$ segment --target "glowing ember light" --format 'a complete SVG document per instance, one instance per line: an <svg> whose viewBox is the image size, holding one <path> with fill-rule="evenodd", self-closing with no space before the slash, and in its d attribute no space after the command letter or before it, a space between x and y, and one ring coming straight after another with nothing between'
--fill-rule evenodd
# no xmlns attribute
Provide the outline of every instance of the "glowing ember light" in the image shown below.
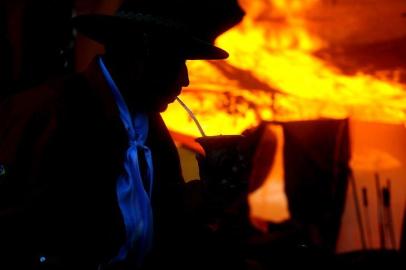
<svg viewBox="0 0 406 270"><path fill-rule="evenodd" d="M316 56L317 51L332 49L326 38L339 36L345 38L357 35L346 34L348 27L359 28L353 16L365 6L359 5L347 21L338 27L334 23L326 24L335 29L328 28L323 35L310 26L309 17L323 15L322 21L329 16L318 12L327 12L321 4L331 1L313 0L240 0L240 4L246 12L244 19L240 24L218 38L216 44L230 52L230 58L225 61L188 61L191 85L183 91L181 98L194 113L208 135L229 134L238 134L247 128L255 126L262 120L271 120L284 121L351 117L353 154L350 164L362 186L373 188L368 182L374 183L372 177L365 178L365 169L374 172L378 170L398 169L397 174L391 174L394 184L398 178L398 190L393 193L394 202L404 202L401 164L404 159L404 153L399 150L404 137L404 130L398 126L386 125L386 123L406 124L406 86L400 83L401 71L391 70L391 76L376 74L370 75L359 72L346 75L331 63ZM282 131L275 129L278 147L273 166L261 187L249 196L251 218L256 226L268 228L264 220L278 222L289 218L287 199L284 193L284 183L282 149L283 138ZM164 119L171 130L194 136L200 136L199 130L182 107L175 102L164 114ZM349 211L350 215L344 215L342 224L348 224L348 230L344 229L344 237L338 245L338 250L347 251L357 245L354 236L356 225L356 214ZM399 208L394 207L395 219L403 214L403 204ZM382 27L386 31L397 31L389 22L387 27ZM373 125L360 124L362 121L373 121ZM385 143L378 142L379 137L386 138ZM398 0L398 5L404 8L404 2ZM375 242L374 248L379 248L378 238ZM347 14L342 9L336 14ZM350 210L353 203L346 203ZM337 33L337 29L342 29L344 33ZM366 21L371 21L368 14ZM399 8L391 7L398 12Z"/></svg>
<svg viewBox="0 0 406 270"><path fill-rule="evenodd" d="M322 48L328 47L327 43L307 30L305 13L321 0L240 0L240 4L246 12L244 19L240 24L218 38L216 44L230 52L230 58L225 61L188 61L191 85L183 91L181 98L196 115L208 135L229 134L237 134L249 127L255 126L262 120L277 120L281 121L326 118L338 118L351 117L359 120L398 123L404 123L406 119L406 87L398 82L360 73L352 76L344 74L327 62L311 54ZM199 131L187 114L179 104L172 104L164 114L164 118L170 129L178 132L199 137Z"/></svg>

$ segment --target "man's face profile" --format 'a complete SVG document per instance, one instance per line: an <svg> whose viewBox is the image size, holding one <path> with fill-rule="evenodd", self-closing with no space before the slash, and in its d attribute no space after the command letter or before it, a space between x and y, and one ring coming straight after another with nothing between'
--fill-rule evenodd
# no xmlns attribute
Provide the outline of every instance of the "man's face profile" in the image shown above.
<svg viewBox="0 0 406 270"><path fill-rule="evenodd" d="M173 102L181 92L182 88L189 85L188 71L186 65L186 59L176 55L166 55L158 53L156 54L152 54L146 61L144 77L141 78L142 81L146 99L151 101L152 105L159 111L164 111L169 103Z"/></svg>
<svg viewBox="0 0 406 270"><path fill-rule="evenodd" d="M123 89L126 93L128 103L133 104L139 109L149 111L158 111L160 112L165 111L169 103L173 102L180 93L183 87L188 86L189 82L188 74L185 57L180 54L181 49L173 45L168 45L165 43L159 43L149 44L143 47L133 42L125 41L114 48L114 61L117 68L117 74L119 87Z"/></svg>

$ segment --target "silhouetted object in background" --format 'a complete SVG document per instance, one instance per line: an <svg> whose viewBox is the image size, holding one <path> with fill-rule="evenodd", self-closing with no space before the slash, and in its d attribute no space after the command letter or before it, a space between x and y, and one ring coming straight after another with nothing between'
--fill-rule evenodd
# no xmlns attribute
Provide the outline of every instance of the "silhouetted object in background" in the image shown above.
<svg viewBox="0 0 406 270"><path fill-rule="evenodd" d="M27 0L22 1L3 1L0 5L0 14L2 14L0 21L0 82L5 82L0 89L0 96L4 97L18 92L25 89L38 85L49 79L61 76L69 73L73 71L73 46L74 38L70 22L73 10L73 0L64 0L60 1L44 0L37 1Z"/></svg>
<svg viewBox="0 0 406 270"><path fill-rule="evenodd" d="M349 173L349 160L350 156L348 122L344 120L319 120L317 121L304 121L283 123L285 141L284 154L285 190L288 200L288 206L293 220L303 225L308 235L307 245L313 246L333 252L336 244L344 203Z"/></svg>
<svg viewBox="0 0 406 270"><path fill-rule="evenodd" d="M43 0L39 1L28 1L24 9L22 29L22 59L18 81L18 87L21 88L33 87L43 82L48 79L61 76L73 71L73 49L74 37L70 22L73 12L73 0L51 1L53 0Z"/></svg>

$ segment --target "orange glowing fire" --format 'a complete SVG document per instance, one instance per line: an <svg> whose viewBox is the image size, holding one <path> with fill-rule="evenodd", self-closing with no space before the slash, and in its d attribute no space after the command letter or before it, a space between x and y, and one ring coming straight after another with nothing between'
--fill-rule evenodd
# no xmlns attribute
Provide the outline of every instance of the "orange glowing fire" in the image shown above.
<svg viewBox="0 0 406 270"><path fill-rule="evenodd" d="M237 134L249 127L255 126L262 120L276 120L281 121L326 118L340 118L349 117L360 120L403 123L406 119L406 86L393 80L379 78L361 73L353 76L345 75L327 62L315 57L312 53L322 48L328 48L328 43L308 31L304 14L321 0L240 0L241 7L246 11L246 15L241 23L218 38L216 44L230 52L230 57L225 61L188 61L191 85L183 91L181 98L196 115L208 135L229 134ZM164 114L164 119L171 130L194 136L200 136L198 130L180 104L172 104Z"/></svg>

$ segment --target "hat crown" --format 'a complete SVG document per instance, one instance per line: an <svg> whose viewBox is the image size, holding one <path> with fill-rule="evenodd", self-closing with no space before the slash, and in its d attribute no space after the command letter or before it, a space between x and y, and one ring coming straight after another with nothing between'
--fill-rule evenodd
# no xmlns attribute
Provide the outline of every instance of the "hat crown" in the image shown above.
<svg viewBox="0 0 406 270"><path fill-rule="evenodd" d="M139 23L147 25L155 25L156 27L169 28L177 31L184 32L188 32L189 30L186 26L180 23L170 19L157 16L154 16L150 14L139 13L141 12L136 13L131 11L125 11L121 10L117 12L116 16L128 19L137 21Z"/></svg>
<svg viewBox="0 0 406 270"><path fill-rule="evenodd" d="M213 43L215 38L241 21L245 13L239 5L237 0L125 0L118 10L116 15L135 19L141 22L150 23L167 28L167 27L191 33L197 37Z"/></svg>

